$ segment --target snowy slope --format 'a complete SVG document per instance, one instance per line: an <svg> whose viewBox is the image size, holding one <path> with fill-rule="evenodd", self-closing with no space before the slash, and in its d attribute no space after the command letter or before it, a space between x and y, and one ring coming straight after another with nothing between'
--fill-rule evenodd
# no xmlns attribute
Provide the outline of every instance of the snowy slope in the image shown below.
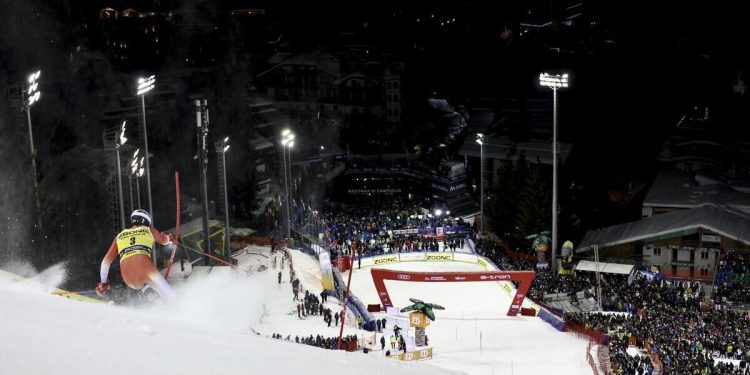
<svg viewBox="0 0 750 375"><path fill-rule="evenodd" d="M559 332L539 318L523 316L510 317L506 315L511 300L497 282L435 283L386 281L386 287L395 306L402 307L410 304L408 298L416 298L446 307L445 311L435 310L436 320L427 329L434 356L430 363L439 367L458 370L471 374L544 374L569 375L588 374L592 372L586 361L587 342L568 334ZM382 268L415 271L482 271L481 267L475 264L456 262L403 262L376 266ZM368 267L353 271L351 291L365 303L380 303Z"/></svg>
<svg viewBox="0 0 750 375"><path fill-rule="evenodd" d="M0 374L253 374L329 374L341 371L354 371L363 374L427 374L456 373L434 368L424 363L402 363L363 353L324 350L254 335L250 330L252 325L265 326L260 321L268 296L273 295L272 284L276 283L270 272L249 276L219 268L204 277L192 277L177 289L180 300L176 307L159 306L148 309L131 309L108 305L75 301L49 294L50 285L42 287L32 282L16 282L6 278L0 281Z"/></svg>

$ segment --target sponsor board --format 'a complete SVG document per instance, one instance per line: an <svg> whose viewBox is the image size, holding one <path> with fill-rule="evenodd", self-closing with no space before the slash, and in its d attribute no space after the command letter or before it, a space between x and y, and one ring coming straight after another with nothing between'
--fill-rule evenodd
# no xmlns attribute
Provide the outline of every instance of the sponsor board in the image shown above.
<svg viewBox="0 0 750 375"><path fill-rule="evenodd" d="M321 271L321 282L323 289L329 290L333 290L335 289L332 270L332 265L330 261L330 255L326 252L322 252L318 254L319 258L319 262Z"/></svg>
<svg viewBox="0 0 750 375"><path fill-rule="evenodd" d="M500 281L505 280L510 280L511 276L506 274L504 275L482 275L480 276L480 280L496 280ZM507 284L503 284L504 287Z"/></svg>
<svg viewBox="0 0 750 375"><path fill-rule="evenodd" d="M426 254L426 261L451 261L454 259L453 258L452 254Z"/></svg>
<svg viewBox="0 0 750 375"><path fill-rule="evenodd" d="M462 276L455 276L454 279L456 281L461 281L466 280L466 277Z"/></svg>
<svg viewBox="0 0 750 375"><path fill-rule="evenodd" d="M453 254L454 261L458 261L470 263L477 263L477 256L469 254L465 254L457 252Z"/></svg>
<svg viewBox="0 0 750 375"><path fill-rule="evenodd" d="M417 234L419 233L419 229L413 228L415 229L400 229L394 230L391 232L395 235L402 235L413 234Z"/></svg>
<svg viewBox="0 0 750 375"><path fill-rule="evenodd" d="M390 358L405 361L410 361L430 359L432 358L432 348L425 349L413 352L402 353L395 355L391 355Z"/></svg>
<svg viewBox="0 0 750 375"><path fill-rule="evenodd" d="M397 280L409 280L411 279L411 275L405 274L399 274L397 278L399 279Z"/></svg>
<svg viewBox="0 0 750 375"><path fill-rule="evenodd" d="M400 261L404 262L413 261L421 261L425 260L425 253L400 253L399 256Z"/></svg>
<svg viewBox="0 0 750 375"><path fill-rule="evenodd" d="M397 255L391 255L387 256L380 256L373 258L373 261L374 265L384 264L391 263L399 262L399 256Z"/></svg>
<svg viewBox="0 0 750 375"><path fill-rule="evenodd" d="M508 284L510 283L504 283L503 282L502 287L506 292L508 295L512 296L513 292L513 288Z"/></svg>
<svg viewBox="0 0 750 375"><path fill-rule="evenodd" d="M488 269L488 263L483 259L478 257L476 258L477 264L479 264L482 268L487 269Z"/></svg>
<svg viewBox="0 0 750 375"><path fill-rule="evenodd" d="M446 277L442 276L425 276L424 279L424 281L445 281L447 280Z"/></svg>

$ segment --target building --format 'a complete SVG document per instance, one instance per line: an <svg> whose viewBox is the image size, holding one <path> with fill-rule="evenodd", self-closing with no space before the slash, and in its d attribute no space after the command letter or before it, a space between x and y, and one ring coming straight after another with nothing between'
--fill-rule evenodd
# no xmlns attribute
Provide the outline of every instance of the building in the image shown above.
<svg viewBox="0 0 750 375"><path fill-rule="evenodd" d="M358 68L354 68L349 64L342 64L337 56L325 52L315 51L292 55L281 53L275 55L269 59L270 68L258 74L256 78L256 85L279 109L295 117L342 120L345 116L363 114L372 115L388 123L400 123L402 108L401 84L398 66L390 66L386 64L369 61Z"/></svg>
<svg viewBox="0 0 750 375"><path fill-rule="evenodd" d="M575 250L576 254L590 254L594 246L598 246L605 258L618 258L641 262L645 265L658 267L663 275L667 277L701 280L711 282L720 258L720 249L747 249L750 244L750 215L735 210L708 205L700 207L676 211L644 218L637 221L612 226L587 232Z"/></svg>
<svg viewBox="0 0 750 375"><path fill-rule="evenodd" d="M668 277L697 279L711 281L720 256L720 249L748 249L750 244L750 194L720 180L707 173L697 173L675 170L669 170L660 172L642 203L642 220L612 226L587 232L580 243L576 253L590 253L594 244L600 247L604 258L621 258L661 268L661 273Z"/></svg>
<svg viewBox="0 0 750 375"><path fill-rule="evenodd" d="M724 207L750 215L750 192L744 186L736 186L728 183L729 181L722 176L707 172L692 172L676 170L668 170L660 172L647 194L642 205L642 216L647 217L675 211L708 206L719 207Z"/></svg>
<svg viewBox="0 0 750 375"><path fill-rule="evenodd" d="M515 141L508 137L504 136L497 137L485 137L485 141L483 147L488 179L485 183L488 187L500 181L496 181L497 171L502 165L502 161L507 160L518 161L522 155L529 163L539 162L544 165L552 165L552 142L545 140ZM465 157L480 158L480 145L476 143L474 136L469 136L465 140L458 154ZM564 165L568 158L572 148L572 144L558 141L559 145L559 158L561 165Z"/></svg>

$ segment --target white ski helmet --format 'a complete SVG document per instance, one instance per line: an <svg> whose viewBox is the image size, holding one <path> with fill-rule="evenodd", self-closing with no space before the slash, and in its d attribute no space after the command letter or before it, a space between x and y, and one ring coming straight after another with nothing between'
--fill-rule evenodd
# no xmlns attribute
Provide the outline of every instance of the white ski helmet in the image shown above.
<svg viewBox="0 0 750 375"><path fill-rule="evenodd" d="M132 212L130 217L132 225L145 226L150 227L152 223L152 219L150 214L145 210L141 209L137 209Z"/></svg>

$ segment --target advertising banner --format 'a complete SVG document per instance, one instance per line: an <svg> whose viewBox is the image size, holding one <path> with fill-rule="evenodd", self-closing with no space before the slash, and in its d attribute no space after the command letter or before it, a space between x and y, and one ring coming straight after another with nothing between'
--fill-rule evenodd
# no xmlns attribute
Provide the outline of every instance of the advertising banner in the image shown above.
<svg viewBox="0 0 750 375"><path fill-rule="evenodd" d="M477 257L476 260L477 260L477 264L479 264L482 268L487 269L488 269L488 262L483 259L479 257Z"/></svg>
<svg viewBox="0 0 750 375"><path fill-rule="evenodd" d="M427 261L453 261L453 255L450 253L427 253L425 259Z"/></svg>
<svg viewBox="0 0 750 375"><path fill-rule="evenodd" d="M399 255L400 261L404 262L413 261L424 261L425 259L425 253L416 252L414 253L400 253Z"/></svg>
<svg viewBox="0 0 750 375"><path fill-rule="evenodd" d="M402 353L395 355L391 355L390 358L405 361L425 360L432 358L432 348L425 349L413 352Z"/></svg>
<svg viewBox="0 0 750 375"><path fill-rule="evenodd" d="M458 234L468 233L467 227L464 225L459 225L455 226L447 226L443 228L443 232L445 235L449 235Z"/></svg>
<svg viewBox="0 0 750 375"><path fill-rule="evenodd" d="M393 230L393 235L403 235L418 234L419 232L419 230L415 228L413 229L401 229Z"/></svg>
<svg viewBox="0 0 750 375"><path fill-rule="evenodd" d="M326 252L322 252L318 254L321 272L321 279L322 287L327 290L334 290L333 272L329 254Z"/></svg>
<svg viewBox="0 0 750 375"><path fill-rule="evenodd" d="M441 237L444 235L444 228L442 227L435 227L436 231L435 232L436 236Z"/></svg>
<svg viewBox="0 0 750 375"><path fill-rule="evenodd" d="M426 227L428 228L420 228L419 231L419 235L426 236L430 236L434 235L434 228L430 227Z"/></svg>
<svg viewBox="0 0 750 375"><path fill-rule="evenodd" d="M376 266L380 264L394 263L399 262L399 255L395 254L397 255L392 255L378 256L373 258L373 264Z"/></svg>
<svg viewBox="0 0 750 375"><path fill-rule="evenodd" d="M454 252L454 261L459 261L469 263L477 263L477 256L471 254L467 254L461 253L456 252L455 254Z"/></svg>

